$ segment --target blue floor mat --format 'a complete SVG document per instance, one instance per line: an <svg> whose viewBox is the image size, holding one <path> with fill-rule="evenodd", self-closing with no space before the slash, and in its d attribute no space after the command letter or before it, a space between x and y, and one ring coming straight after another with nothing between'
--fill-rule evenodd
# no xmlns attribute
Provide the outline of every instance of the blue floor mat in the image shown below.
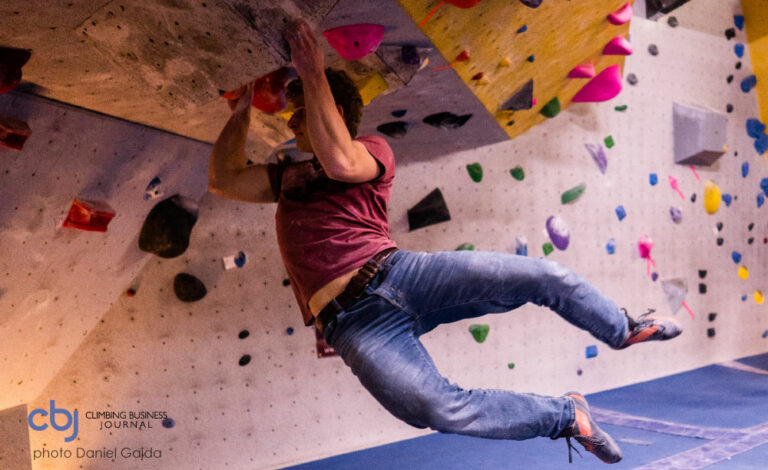
<svg viewBox="0 0 768 470"><path fill-rule="evenodd" d="M740 359L737 361L750 366L768 371L768 354L759 354L761 355L752 356Z"/></svg>

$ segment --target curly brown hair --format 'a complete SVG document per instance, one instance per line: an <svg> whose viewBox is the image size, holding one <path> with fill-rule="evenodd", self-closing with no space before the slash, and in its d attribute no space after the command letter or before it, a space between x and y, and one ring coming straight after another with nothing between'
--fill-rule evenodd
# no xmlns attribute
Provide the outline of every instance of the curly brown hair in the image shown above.
<svg viewBox="0 0 768 470"><path fill-rule="evenodd" d="M362 114L363 102L359 91L350 77L342 70L337 70L326 67L325 74L328 81L335 103L342 106L346 126L352 138L356 137L358 128ZM286 96L289 101L294 102L297 97L303 95L303 83L299 77L288 84Z"/></svg>

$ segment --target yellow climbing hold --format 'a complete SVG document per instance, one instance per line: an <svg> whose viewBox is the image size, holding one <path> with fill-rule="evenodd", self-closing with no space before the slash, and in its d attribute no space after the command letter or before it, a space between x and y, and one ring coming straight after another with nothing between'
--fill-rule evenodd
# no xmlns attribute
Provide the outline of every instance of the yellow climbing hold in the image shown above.
<svg viewBox="0 0 768 470"><path fill-rule="evenodd" d="M388 84L382 75L377 72L367 79L362 86L359 86L359 90L364 106L366 106L376 97L389 88Z"/></svg>
<svg viewBox="0 0 768 470"><path fill-rule="evenodd" d="M711 180L707 180L705 183L705 193L704 202L705 208L708 214L712 214L716 213L719 207L722 197L721 191L719 187Z"/></svg>
<svg viewBox="0 0 768 470"><path fill-rule="evenodd" d="M749 273L747 268L743 266L740 266L738 270L738 277L744 280L748 279L749 275Z"/></svg>
<svg viewBox="0 0 768 470"><path fill-rule="evenodd" d="M498 65L500 66L498 67L507 67L511 66L511 61L509 57L505 57L503 58L502 58Z"/></svg>
<svg viewBox="0 0 768 470"><path fill-rule="evenodd" d="M759 290L756 290L754 293L754 298L755 302L759 305L762 305L764 302L764 297L763 293Z"/></svg>

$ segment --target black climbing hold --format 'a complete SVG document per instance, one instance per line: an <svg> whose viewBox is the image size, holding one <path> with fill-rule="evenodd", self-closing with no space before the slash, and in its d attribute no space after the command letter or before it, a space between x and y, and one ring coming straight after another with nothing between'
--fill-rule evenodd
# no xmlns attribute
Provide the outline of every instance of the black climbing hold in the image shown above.
<svg viewBox="0 0 768 470"><path fill-rule="evenodd" d="M631 73L626 76L627 80L630 85L636 85L638 82L639 81L637 77L634 73Z"/></svg>
<svg viewBox="0 0 768 470"><path fill-rule="evenodd" d="M526 110L532 108L533 104L533 78L514 93L512 97L502 104L500 108L502 110L511 110L515 111L522 110Z"/></svg>
<svg viewBox="0 0 768 470"><path fill-rule="evenodd" d="M196 202L177 194L156 204L146 217L139 236L139 248L144 251L152 253L165 258L173 258L183 253L188 247L190 234L198 216L198 208Z"/></svg>
<svg viewBox="0 0 768 470"><path fill-rule="evenodd" d="M531 63L535 61L535 55L531 54L533 55L528 56L526 60Z"/></svg>
<svg viewBox="0 0 768 470"><path fill-rule="evenodd" d="M670 16L667 21L669 26L675 28L673 27L677 27L679 24L679 23L678 19L674 16Z"/></svg>
<svg viewBox="0 0 768 470"><path fill-rule="evenodd" d="M754 237L750 237L748 240L748 244L750 245L754 243Z"/></svg>
<svg viewBox="0 0 768 470"><path fill-rule="evenodd" d="M511 121L508 121L506 125L509 126L511 126L515 124L515 121L513 120L509 120Z"/></svg>
<svg viewBox="0 0 768 470"><path fill-rule="evenodd" d="M708 270L698 270L698 272L699 278L704 279L706 277L707 271Z"/></svg>
<svg viewBox="0 0 768 470"><path fill-rule="evenodd" d="M244 366L248 364L250 362L251 358L251 356L246 354L247 355L244 355L240 358L239 363L240 366Z"/></svg>
<svg viewBox="0 0 768 470"><path fill-rule="evenodd" d="M204 284L195 276L185 273L178 273L174 280L174 291L179 300L186 302L192 302L197 301L205 297L207 290Z"/></svg>
<svg viewBox="0 0 768 470"><path fill-rule="evenodd" d="M696 193L694 193L692 194L690 199L692 203L696 201L697 195L696 197Z"/></svg>
<svg viewBox="0 0 768 470"><path fill-rule="evenodd" d="M283 286L285 287L290 286L290 279L287 278L283 280Z"/></svg>
<svg viewBox="0 0 768 470"><path fill-rule="evenodd" d="M706 294L707 289L706 284L700 283L699 286L699 293L702 294Z"/></svg>
<svg viewBox="0 0 768 470"><path fill-rule="evenodd" d="M293 335L294 331L295 330L291 327L287 327L286 329L286 333L289 335Z"/></svg>
<svg viewBox="0 0 768 470"><path fill-rule="evenodd" d="M707 330L707 336L710 337L714 337L715 335L715 328L710 328L708 329Z"/></svg>
<svg viewBox="0 0 768 470"><path fill-rule="evenodd" d="M239 339L244 339L248 337L249 335L249 331L247 330L242 330L238 335Z"/></svg>
<svg viewBox="0 0 768 470"><path fill-rule="evenodd" d="M722 246L724 241L725 240L721 237L718 237L716 241L718 246Z"/></svg>
<svg viewBox="0 0 768 470"><path fill-rule="evenodd" d="M657 56L659 53L658 46L654 44L650 44L648 47L648 52L653 56Z"/></svg>
<svg viewBox="0 0 768 470"><path fill-rule="evenodd" d="M730 84L733 80L734 76L733 75L729 75L727 78L727 83L729 83Z"/></svg>
<svg viewBox="0 0 768 470"><path fill-rule="evenodd" d="M411 45L404 45L401 49L401 59L405 64L417 66L421 64L421 58L416 47Z"/></svg>
<svg viewBox="0 0 768 470"><path fill-rule="evenodd" d="M725 35L728 40L729 40L735 37L736 34L735 29L736 28L729 28L725 30Z"/></svg>
<svg viewBox="0 0 768 470"><path fill-rule="evenodd" d="M468 114L459 116L449 112L442 112L427 116L423 120L423 122L432 126L444 129L454 129L462 127L472 116L472 114Z"/></svg>
<svg viewBox="0 0 768 470"><path fill-rule="evenodd" d="M405 109L399 109L401 110L396 110L391 112L391 116L399 118L402 117L406 114L407 110Z"/></svg>
<svg viewBox="0 0 768 470"><path fill-rule="evenodd" d="M716 225L717 230L720 231L721 231L723 227L723 223L722 222L718 222Z"/></svg>
<svg viewBox="0 0 768 470"><path fill-rule="evenodd" d="M740 61L736 63L735 67L737 70L741 69L742 65L742 61L741 63Z"/></svg>
<svg viewBox="0 0 768 470"><path fill-rule="evenodd" d="M726 109L727 112L730 113L734 110L734 106L731 104L727 104Z"/></svg>
<svg viewBox="0 0 768 470"><path fill-rule="evenodd" d="M541 5L543 0L520 0L520 2L527 6L532 8L536 8L540 6Z"/></svg>
<svg viewBox="0 0 768 470"><path fill-rule="evenodd" d="M708 319L710 322L714 321L717 315L717 313L709 313L708 318Z"/></svg>
<svg viewBox="0 0 768 470"><path fill-rule="evenodd" d="M748 230L751 231L753 230L755 224L754 223L750 223L748 226Z"/></svg>
<svg viewBox="0 0 768 470"><path fill-rule="evenodd" d="M399 138L404 137L407 133L407 123L403 121L396 121L379 125L376 130L381 133L390 137Z"/></svg>
<svg viewBox="0 0 768 470"><path fill-rule="evenodd" d="M440 190L436 188L413 207L407 211L409 226L409 231L450 220L450 215L446 203Z"/></svg>

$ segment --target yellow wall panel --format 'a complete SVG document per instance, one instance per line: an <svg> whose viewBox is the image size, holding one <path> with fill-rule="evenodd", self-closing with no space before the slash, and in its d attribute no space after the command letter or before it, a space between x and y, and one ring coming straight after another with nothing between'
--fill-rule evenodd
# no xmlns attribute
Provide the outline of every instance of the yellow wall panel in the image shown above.
<svg viewBox="0 0 768 470"><path fill-rule="evenodd" d="M762 122L768 121L768 2L761 0L742 0L742 10L745 17L745 27L748 43L748 47L752 63L753 72L757 78L756 94Z"/></svg>

